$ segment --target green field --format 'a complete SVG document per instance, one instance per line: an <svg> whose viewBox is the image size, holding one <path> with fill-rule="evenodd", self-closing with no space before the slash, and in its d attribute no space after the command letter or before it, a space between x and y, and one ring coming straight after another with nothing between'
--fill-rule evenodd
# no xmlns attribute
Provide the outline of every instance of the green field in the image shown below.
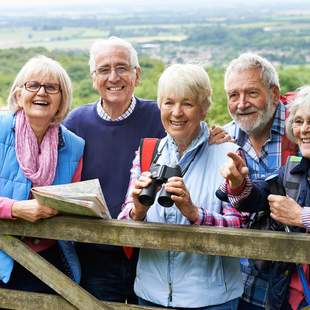
<svg viewBox="0 0 310 310"><path fill-rule="evenodd" d="M154 15L150 12L144 13L135 18L127 12L122 15L105 15L94 18L86 15L75 16L73 20L70 16L52 17L45 17L39 16L30 21L28 17L23 17L10 25L7 24L9 19L0 16L0 49L22 47L26 48L37 47L43 47L49 50L88 50L93 41L98 38L103 38L114 35L130 40L135 46L140 54L145 53L153 57L161 59L164 63L181 62L195 62L220 66L224 65L239 54L246 51L255 51L277 63L290 65L310 63L310 11L304 10L302 14L298 11L286 10L271 13L261 10L251 14L239 12L228 12L222 16L205 16L202 11L195 14L188 12L184 12L177 15L170 15L163 11ZM34 24L31 26L22 26L26 24Z"/></svg>
<svg viewBox="0 0 310 310"><path fill-rule="evenodd" d="M30 28L23 27L19 28L0 28L0 48L13 48L22 47L26 48L35 47L43 47L49 50L58 49L70 50L71 49L88 49L94 40L100 38L105 38L112 34L108 31L92 28L65 28L58 30L33 30ZM157 41L174 41L178 42L186 39L188 37L183 34L175 34L172 30L170 34L166 32L160 33L160 32L155 35L135 36L136 35L124 37L134 43L147 43ZM143 32L143 29L153 29L151 25L148 27L132 26L133 29ZM167 29L164 25L163 29ZM172 27L171 29L173 30L176 28Z"/></svg>
<svg viewBox="0 0 310 310"><path fill-rule="evenodd" d="M95 100L98 96L92 88L88 66L88 50L95 39L108 37L112 35L127 39L133 43L139 54L143 70L143 81L135 91L138 96L155 99L158 78L166 65L173 63L197 63L205 66L210 76L214 92L213 99L214 103L209 114L210 122L223 124L230 119L226 107L226 97L223 87L223 79L224 69L229 61L243 52L252 51L265 57L274 63L279 71L282 88L282 92L291 91L305 84L310 84L310 11L305 10L301 11L283 10L272 11L259 10L251 12L240 9L217 14L200 11L195 13L184 11L177 14L169 12L139 12L134 16L128 12L121 14L75 15L73 19L71 15L51 16L43 17L39 15L34 17L22 16L11 17L0 14L0 107L5 104L10 85L21 66L30 57L37 54L43 54L53 57L63 64L73 81L74 91L74 107Z"/></svg>
<svg viewBox="0 0 310 310"><path fill-rule="evenodd" d="M23 64L31 57L38 54L43 54L57 59L65 68L68 72L73 82L73 88L74 94L73 107L94 101L98 98L98 94L93 90L91 80L89 75L88 58L87 52L57 51L52 51L42 48L32 48L28 49L20 48L15 49L0 49L0 107L5 105L6 99L12 82ZM213 104L208 115L208 120L210 124L216 123L223 124L230 120L226 106L226 96L224 90L223 83L224 69L221 67L207 66L206 68L210 77L213 90ZM147 57L140 57L140 62L143 71L141 84L136 89L136 95L143 98L156 99L157 82L159 77L165 66L164 62L160 60ZM282 92L292 91L305 84L310 84L310 66L303 65L295 66L282 66L278 67L280 78Z"/></svg>
<svg viewBox="0 0 310 310"><path fill-rule="evenodd" d="M18 28L0 28L0 48L10 48L23 47L27 48L32 47L44 47L50 50L55 49L75 49L79 48L84 49L88 49L91 43L97 38L107 37L108 33L102 30L85 28L63 28L59 30L32 30L31 28L23 27Z"/></svg>

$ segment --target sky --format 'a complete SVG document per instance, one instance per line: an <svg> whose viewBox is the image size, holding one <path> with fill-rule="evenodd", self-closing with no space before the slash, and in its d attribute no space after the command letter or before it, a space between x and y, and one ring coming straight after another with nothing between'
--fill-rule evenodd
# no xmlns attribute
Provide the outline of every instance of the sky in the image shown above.
<svg viewBox="0 0 310 310"><path fill-rule="evenodd" d="M118 14L124 12L129 13L142 11L165 11L169 12L180 11L191 11L210 12L222 10L230 11L231 9L238 10L239 7L243 9L249 9L254 12L256 8L261 10L263 8L270 9L273 11L278 11L280 7L301 12L306 9L308 12L310 9L310 0L0 0L0 15L6 15L10 16L19 15L48 14L76 14L99 13L106 12L104 13Z"/></svg>
<svg viewBox="0 0 310 310"><path fill-rule="evenodd" d="M191 7L206 5L226 5L249 4L249 2L252 4L263 4L270 3L270 0L220 0L222 1L214 0L146 0L103 0L38 0L8 0L0 0L0 7L37 6L72 6L73 4L78 5L99 5L114 6L129 5L133 6L138 5L153 6L165 4L169 6L178 5L193 6ZM273 3L305 3L309 2L309 0L272 0Z"/></svg>

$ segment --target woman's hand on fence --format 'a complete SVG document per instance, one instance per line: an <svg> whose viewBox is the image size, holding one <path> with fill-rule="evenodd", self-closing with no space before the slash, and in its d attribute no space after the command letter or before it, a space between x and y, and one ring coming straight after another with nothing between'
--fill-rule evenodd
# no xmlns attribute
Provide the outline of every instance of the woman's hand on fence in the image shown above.
<svg viewBox="0 0 310 310"><path fill-rule="evenodd" d="M232 152L228 152L227 155L229 158L228 162L221 168L221 174L226 180L228 182L231 189L235 189L240 187L243 183L245 179L248 174L248 169L243 158L237 154Z"/></svg>
<svg viewBox="0 0 310 310"><path fill-rule="evenodd" d="M270 214L273 219L283 224L294 226L304 227L301 216L302 210L301 206L294 200L290 197L286 196L274 195L269 195L268 198L271 213Z"/></svg>
<svg viewBox="0 0 310 310"><path fill-rule="evenodd" d="M135 183L132 194L134 205L130 213L130 217L134 220L140 220L140 221L144 220L144 219L149 208L149 207L142 204L138 199L142 189L150 185L152 181L150 172L143 172L139 178Z"/></svg>
<svg viewBox="0 0 310 310"><path fill-rule="evenodd" d="M187 189L184 183L183 178L174 176L174 177L169 178L168 182L164 185L167 192L171 193L171 198L174 202L177 207L181 212L190 222L194 222L198 219L199 215L199 211L197 207L192 203L189 191Z"/></svg>
<svg viewBox="0 0 310 310"><path fill-rule="evenodd" d="M58 211L52 208L42 205L39 204L36 199L33 199L29 200L17 201L13 204L12 209L12 217L16 218L20 218L31 222L35 222L40 219L44 219L49 218L56 215Z"/></svg>

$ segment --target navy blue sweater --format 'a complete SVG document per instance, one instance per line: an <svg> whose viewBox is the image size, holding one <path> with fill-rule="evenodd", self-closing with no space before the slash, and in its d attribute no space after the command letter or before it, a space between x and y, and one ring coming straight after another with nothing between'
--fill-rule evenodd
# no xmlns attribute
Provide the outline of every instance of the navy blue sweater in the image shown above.
<svg viewBox="0 0 310 310"><path fill-rule="evenodd" d="M121 206L125 199L130 176L130 169L135 155L135 151L138 149L141 138L150 137L162 138L165 134L161 121L159 109L154 101L147 101L136 98L137 102L133 113L127 118L121 121L106 121L99 117L96 110L96 103L88 104L80 107L72 111L66 119L64 123L66 127L84 139L86 143L83 160L82 180L87 180L95 178L99 178L102 189L112 218L116 218L121 210Z"/></svg>

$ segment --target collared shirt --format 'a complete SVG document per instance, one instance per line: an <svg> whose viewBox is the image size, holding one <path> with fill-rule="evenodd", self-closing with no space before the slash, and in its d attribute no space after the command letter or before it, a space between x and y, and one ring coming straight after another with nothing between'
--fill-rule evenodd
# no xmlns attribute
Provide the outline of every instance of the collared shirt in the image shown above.
<svg viewBox="0 0 310 310"><path fill-rule="evenodd" d="M241 146L244 153L249 171L249 175L250 179L264 178L278 169L281 165L281 138L285 133L285 106L281 103L279 103L275 112L273 123L270 132L270 136L262 148L261 155L258 157L247 134L239 128L235 122L231 122L225 126L225 130L230 134L232 138L236 140L239 146ZM252 260L242 259L241 264L245 287L242 298L249 303L265 308L267 302L268 280L268 276L262 272L257 271Z"/></svg>
<svg viewBox="0 0 310 310"><path fill-rule="evenodd" d="M107 121L121 121L125 119L131 115L136 105L136 101L135 97L132 97L130 106L128 108L125 112L116 119L114 120L111 118L103 108L102 105L102 101L100 100L98 100L97 105L97 112L99 116L103 119Z"/></svg>
<svg viewBox="0 0 310 310"><path fill-rule="evenodd" d="M269 139L265 143L262 148L261 154L259 158L255 151L247 134L239 128L239 127L234 121L225 126L225 130L236 140L238 145L242 147L246 159L247 165L249 169L249 175L251 179L264 178L273 172L281 166L281 138L285 133L285 106L280 103L276 109L272 126Z"/></svg>

